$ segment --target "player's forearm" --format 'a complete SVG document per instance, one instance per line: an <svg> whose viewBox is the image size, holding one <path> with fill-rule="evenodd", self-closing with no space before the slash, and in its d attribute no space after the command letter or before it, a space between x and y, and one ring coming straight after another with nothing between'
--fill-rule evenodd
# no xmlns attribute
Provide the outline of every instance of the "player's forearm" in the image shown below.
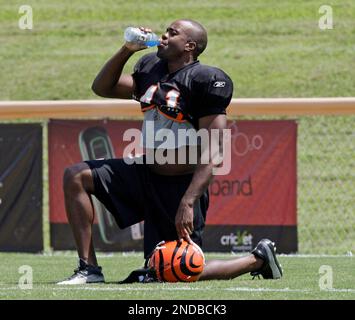
<svg viewBox="0 0 355 320"><path fill-rule="evenodd" d="M97 95L104 96L110 96L112 91L117 84L121 76L124 66L128 60L133 54L134 52L130 50L125 46L121 46L123 47L109 60L105 64L101 70L96 77L92 85L92 89Z"/></svg>
<svg viewBox="0 0 355 320"><path fill-rule="evenodd" d="M210 130L209 140L212 144L203 144L199 163L196 168L191 182L186 192L183 197L182 202L190 206L190 207L194 205L195 201L199 199L208 187L212 180L213 176L214 170L220 167L221 161L220 161L223 157L223 135L220 131L217 138L216 135L212 135ZM225 121L224 117L219 119L220 123L214 129L218 129L222 130L225 126Z"/></svg>
<svg viewBox="0 0 355 320"><path fill-rule="evenodd" d="M192 180L190 184L181 201L188 205L192 207L194 204L202 195L208 187L212 180L213 176L213 171L214 165L212 162L208 164L198 164L193 176Z"/></svg>

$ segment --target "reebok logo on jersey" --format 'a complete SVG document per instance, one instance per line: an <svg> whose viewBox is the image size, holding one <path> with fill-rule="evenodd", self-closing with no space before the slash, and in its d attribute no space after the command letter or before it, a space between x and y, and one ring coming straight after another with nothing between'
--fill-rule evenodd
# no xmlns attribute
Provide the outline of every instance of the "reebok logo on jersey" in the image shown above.
<svg viewBox="0 0 355 320"><path fill-rule="evenodd" d="M213 87L222 88L220 87L225 87L226 82L222 81L216 81L213 85Z"/></svg>

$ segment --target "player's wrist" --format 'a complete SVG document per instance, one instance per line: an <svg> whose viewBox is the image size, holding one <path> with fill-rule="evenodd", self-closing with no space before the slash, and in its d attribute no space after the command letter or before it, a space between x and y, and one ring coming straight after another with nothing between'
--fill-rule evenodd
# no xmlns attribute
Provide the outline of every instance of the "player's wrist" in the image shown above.
<svg viewBox="0 0 355 320"><path fill-rule="evenodd" d="M193 196L189 195L185 195L181 200L181 204L185 206L187 206L191 208L194 206L194 203L196 199Z"/></svg>
<svg viewBox="0 0 355 320"><path fill-rule="evenodd" d="M120 51L125 54L129 55L129 56L134 54L136 51L131 48L125 44L121 47Z"/></svg>
<svg viewBox="0 0 355 320"><path fill-rule="evenodd" d="M146 49L148 47L140 45L135 43L125 42L123 46L125 49L126 50L132 54L138 51Z"/></svg>

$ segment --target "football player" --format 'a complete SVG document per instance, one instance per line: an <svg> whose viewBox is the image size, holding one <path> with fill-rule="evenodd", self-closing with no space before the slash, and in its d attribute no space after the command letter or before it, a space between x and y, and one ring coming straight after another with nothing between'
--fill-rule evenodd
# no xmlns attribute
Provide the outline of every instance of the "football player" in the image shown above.
<svg viewBox="0 0 355 320"><path fill-rule="evenodd" d="M173 139L168 143L155 140L147 146L148 134L157 135L160 129L168 129L178 138L178 130L222 130L226 128L226 109L230 102L233 92L233 83L229 76L218 68L201 64L197 59L207 46L207 32L200 23L190 20L179 20L170 24L162 36L157 52L146 54L136 64L132 74L121 74L126 62L138 51L146 49L144 45L126 42L112 58L108 60L93 82L92 89L97 95L110 98L135 99L139 101L144 114L143 129L143 140L145 153L140 162L128 163L123 159L113 159L86 161L67 168L64 174L64 188L65 202L68 220L72 228L79 256L79 265L72 276L58 284L79 284L104 282L104 276L96 258L92 237L92 227L94 219L94 212L90 196L95 195L112 214L120 228L125 228L144 220L144 254L146 259L160 241L184 239L202 246L202 236L209 202L208 187L211 181L216 164L209 158L208 163L186 161L192 153L202 154L201 145L196 141ZM269 240L265 239L259 242L251 254L236 259L207 261L199 280L216 279L230 279L248 272L268 278L281 278L282 270L276 258L274 244ZM173 153L173 161L163 164L157 159L168 151ZM140 274L136 272L126 282L140 281ZM185 161L177 161L179 152L184 149ZM150 121L154 124L152 132L145 130ZM142 32L151 32L151 29L141 28Z"/></svg>

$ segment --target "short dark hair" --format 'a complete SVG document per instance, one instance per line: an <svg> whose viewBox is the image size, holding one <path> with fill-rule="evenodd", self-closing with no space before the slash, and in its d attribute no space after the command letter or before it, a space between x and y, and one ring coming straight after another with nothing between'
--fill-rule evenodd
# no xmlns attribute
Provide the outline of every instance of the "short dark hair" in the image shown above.
<svg viewBox="0 0 355 320"><path fill-rule="evenodd" d="M208 40L207 36L207 32L205 28L198 22L193 20L187 19L183 19L179 21L185 21L191 24L192 28L190 28L188 35L191 39L192 41L196 42L196 48L193 54L195 59L206 49Z"/></svg>

